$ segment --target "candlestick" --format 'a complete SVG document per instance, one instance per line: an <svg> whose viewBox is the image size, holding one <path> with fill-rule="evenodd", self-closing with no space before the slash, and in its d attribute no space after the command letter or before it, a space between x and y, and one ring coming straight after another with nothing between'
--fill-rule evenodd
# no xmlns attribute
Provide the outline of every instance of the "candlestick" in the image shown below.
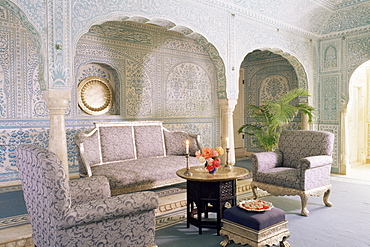
<svg viewBox="0 0 370 247"><path fill-rule="evenodd" d="M226 150L226 161L224 167L225 170L230 171L232 170L233 166L232 167L229 163L229 154L230 148L227 147Z"/></svg>
<svg viewBox="0 0 370 247"><path fill-rule="evenodd" d="M194 174L190 171L189 164L189 159L190 153L185 153L186 161L186 170L184 174L186 176L191 176Z"/></svg>
<svg viewBox="0 0 370 247"><path fill-rule="evenodd" d="M186 153L189 153L189 140L186 140Z"/></svg>
<svg viewBox="0 0 370 247"><path fill-rule="evenodd" d="M226 148L229 148L229 137L226 137Z"/></svg>

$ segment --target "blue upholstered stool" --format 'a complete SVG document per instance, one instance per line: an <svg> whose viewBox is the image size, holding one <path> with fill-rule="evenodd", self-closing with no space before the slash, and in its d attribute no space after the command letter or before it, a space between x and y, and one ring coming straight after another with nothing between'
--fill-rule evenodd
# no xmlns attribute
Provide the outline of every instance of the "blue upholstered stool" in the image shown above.
<svg viewBox="0 0 370 247"><path fill-rule="evenodd" d="M286 226L287 222L284 211L275 207L270 210L262 212L253 212L242 209L237 206L235 206L224 211L223 225L220 231L220 235L225 239L219 244L224 247L228 245L231 240L238 244L246 245L248 244L251 246L256 247L279 245L282 247L289 247L290 245L286 240L290 235L289 231Z"/></svg>

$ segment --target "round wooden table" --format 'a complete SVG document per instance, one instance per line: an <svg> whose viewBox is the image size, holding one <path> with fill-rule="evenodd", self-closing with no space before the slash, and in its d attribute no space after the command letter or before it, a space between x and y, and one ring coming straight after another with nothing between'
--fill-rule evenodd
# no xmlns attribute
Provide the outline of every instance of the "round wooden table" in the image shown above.
<svg viewBox="0 0 370 247"><path fill-rule="evenodd" d="M217 169L216 173L211 174L206 170L204 166L194 166L189 168L192 175L185 175L186 168L179 169L176 173L178 176L187 180L187 227L189 228L191 223L199 228L199 234L202 234L202 228L216 228L218 235L221 228L221 220L223 216L223 212L226 208L225 206L227 203L231 207L236 205L236 180L245 176L249 173L247 169L239 167L226 168L222 166ZM216 212L216 220L208 219L208 212Z"/></svg>

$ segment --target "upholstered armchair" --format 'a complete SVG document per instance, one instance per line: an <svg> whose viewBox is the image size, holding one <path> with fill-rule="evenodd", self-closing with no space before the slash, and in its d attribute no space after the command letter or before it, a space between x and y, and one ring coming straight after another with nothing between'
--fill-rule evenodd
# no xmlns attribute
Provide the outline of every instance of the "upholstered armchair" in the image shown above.
<svg viewBox="0 0 370 247"><path fill-rule="evenodd" d="M268 192L273 195L300 195L302 205L301 214L308 217L309 213L306 206L309 196L319 196L324 194L323 201L326 206L332 206L328 199L331 190L330 177L330 173L332 161L332 153L334 142L334 137L333 133L321 131L297 130L283 132L279 138L278 151L274 152L269 152L255 153L250 156L253 166L253 173L252 190L255 198L257 198L257 187Z"/></svg>
<svg viewBox="0 0 370 247"><path fill-rule="evenodd" d="M154 246L155 226L155 210L158 205L158 196L153 192L147 191L111 197L108 180L104 176L99 176L68 181L61 162L55 154L35 145L20 145L15 152L26 205L32 228L34 244L39 247L64 246Z"/></svg>

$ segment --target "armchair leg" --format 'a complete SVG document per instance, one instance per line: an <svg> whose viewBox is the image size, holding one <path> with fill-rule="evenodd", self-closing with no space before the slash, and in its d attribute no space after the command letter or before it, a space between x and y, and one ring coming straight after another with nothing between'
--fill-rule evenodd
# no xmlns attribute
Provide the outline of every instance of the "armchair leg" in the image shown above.
<svg viewBox="0 0 370 247"><path fill-rule="evenodd" d="M330 191L332 190L328 189L324 194L323 199L325 205L329 207L332 207L332 203L327 199L329 199Z"/></svg>
<svg viewBox="0 0 370 247"><path fill-rule="evenodd" d="M309 212L306 206L308 201L308 195L305 194L305 193L301 193L303 194L300 194L301 199L301 203L302 207L301 214L303 216L309 216Z"/></svg>
<svg viewBox="0 0 370 247"><path fill-rule="evenodd" d="M258 186L254 186L252 185L253 199L257 199L258 198L257 187Z"/></svg>

